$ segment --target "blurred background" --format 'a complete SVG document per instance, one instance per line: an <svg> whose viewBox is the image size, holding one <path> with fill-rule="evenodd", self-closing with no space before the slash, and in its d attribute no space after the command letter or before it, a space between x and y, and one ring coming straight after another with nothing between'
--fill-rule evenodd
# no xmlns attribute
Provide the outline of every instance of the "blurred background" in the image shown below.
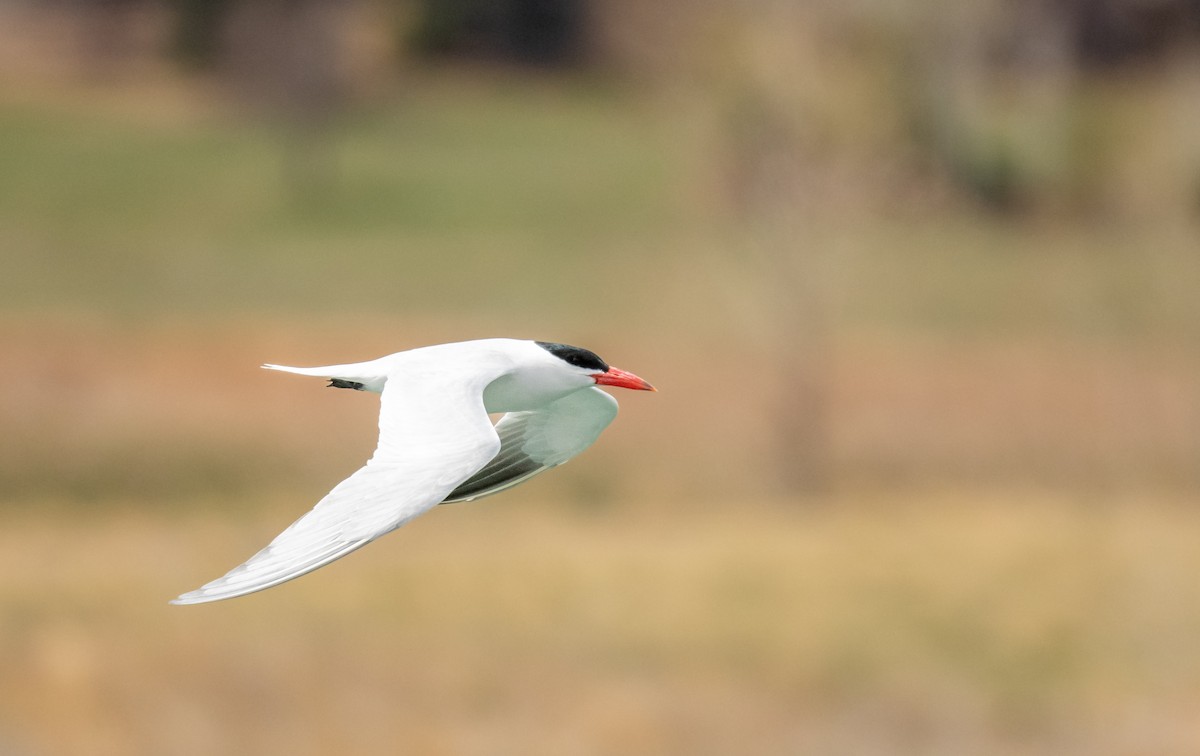
<svg viewBox="0 0 1200 756"><path fill-rule="evenodd" d="M0 509L0 754L1128 754L1200 753L1200 6L1193 0L636 1L615 0L0 0ZM580 343L658 385L658 395L622 394L623 415L582 459L498 498L437 510L374 546L290 585L225 604L174 608L165 602L242 562L364 460L375 446L376 398L257 369L263 361L300 365L356 361L422 345L494 335Z"/></svg>

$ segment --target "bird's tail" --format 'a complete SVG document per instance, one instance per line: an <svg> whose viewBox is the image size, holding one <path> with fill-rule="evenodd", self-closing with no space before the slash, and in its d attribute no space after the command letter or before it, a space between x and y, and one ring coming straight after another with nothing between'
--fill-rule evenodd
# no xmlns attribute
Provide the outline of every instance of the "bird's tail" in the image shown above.
<svg viewBox="0 0 1200 756"><path fill-rule="evenodd" d="M264 363L263 368L302 375L325 378L331 381L330 386L376 392L381 392L386 382L386 373L379 364L379 359L370 362L305 368Z"/></svg>

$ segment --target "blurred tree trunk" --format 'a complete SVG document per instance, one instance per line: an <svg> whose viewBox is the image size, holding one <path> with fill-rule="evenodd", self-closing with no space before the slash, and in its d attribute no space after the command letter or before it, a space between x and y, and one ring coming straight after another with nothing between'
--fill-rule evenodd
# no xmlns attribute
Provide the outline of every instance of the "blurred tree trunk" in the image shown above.
<svg viewBox="0 0 1200 756"><path fill-rule="evenodd" d="M226 51L221 71L234 91L246 104L285 129L284 180L292 194L301 201L320 198L332 190L336 183L336 163L330 136L331 125L346 103L348 84L343 73L344 57L343 30L350 4L344 0L243 0L232 7L224 36Z"/></svg>
<svg viewBox="0 0 1200 756"><path fill-rule="evenodd" d="M759 343L768 352L776 374L776 392L766 404L774 432L769 445L775 486L786 492L821 493L828 489L833 479L830 366L832 355L827 238L823 232L836 170L823 131L820 109L815 108L796 72L803 70L803 61L796 61L804 17L792 4L766 2L746 22L724 74L729 77L716 91L718 135L726 155L724 185L745 248L747 265L760 295L761 323L767 328Z"/></svg>
<svg viewBox="0 0 1200 756"><path fill-rule="evenodd" d="M226 24L229 12L236 0L174 0L175 13L171 43L171 54L178 61L189 67L201 70L211 69L218 64L221 51L221 36Z"/></svg>
<svg viewBox="0 0 1200 756"><path fill-rule="evenodd" d="M779 336L778 351L774 356L780 386L768 407L775 429L775 459L776 481L785 492L825 493L833 483L831 367L833 348L824 258L830 251L816 248L797 249L807 239L814 242L816 236L794 233L785 239L765 240L763 270Z"/></svg>
<svg viewBox="0 0 1200 756"><path fill-rule="evenodd" d="M80 43L85 76L98 80L110 78L117 67L136 57L143 52L139 43L139 23L147 10L149 3L145 0L84 0L81 5L82 18Z"/></svg>
<svg viewBox="0 0 1200 756"><path fill-rule="evenodd" d="M578 64L587 57L591 20L585 0L417 0L416 22L408 35L407 45L422 55L471 58L481 60L507 61L546 67L560 67Z"/></svg>

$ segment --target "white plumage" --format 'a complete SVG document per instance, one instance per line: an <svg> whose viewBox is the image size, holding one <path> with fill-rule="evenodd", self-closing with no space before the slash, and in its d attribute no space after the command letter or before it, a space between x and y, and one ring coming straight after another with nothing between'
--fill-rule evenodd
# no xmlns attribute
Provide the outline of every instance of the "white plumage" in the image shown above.
<svg viewBox="0 0 1200 756"><path fill-rule="evenodd" d="M557 344L509 339L488 339L408 350L367 362L311 368L263 365L270 369L331 379L331 385L381 393L379 446L365 465L335 487L320 502L253 557L220 578L175 599L172 604L192 604L232 598L268 588L321 567L361 547L443 502L467 501L504 490L564 462L589 447L617 415L617 402L596 384L653 390L648 383L625 371L610 367L589 351ZM507 412L494 428L487 413Z"/></svg>

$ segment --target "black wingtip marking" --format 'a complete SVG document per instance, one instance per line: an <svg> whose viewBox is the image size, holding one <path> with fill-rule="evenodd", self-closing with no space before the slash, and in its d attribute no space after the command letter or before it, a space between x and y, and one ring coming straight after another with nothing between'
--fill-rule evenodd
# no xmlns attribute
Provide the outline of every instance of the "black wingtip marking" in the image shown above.
<svg viewBox="0 0 1200 756"><path fill-rule="evenodd" d="M330 387L346 389L361 390L365 387L363 383L336 378L332 378L327 386Z"/></svg>

